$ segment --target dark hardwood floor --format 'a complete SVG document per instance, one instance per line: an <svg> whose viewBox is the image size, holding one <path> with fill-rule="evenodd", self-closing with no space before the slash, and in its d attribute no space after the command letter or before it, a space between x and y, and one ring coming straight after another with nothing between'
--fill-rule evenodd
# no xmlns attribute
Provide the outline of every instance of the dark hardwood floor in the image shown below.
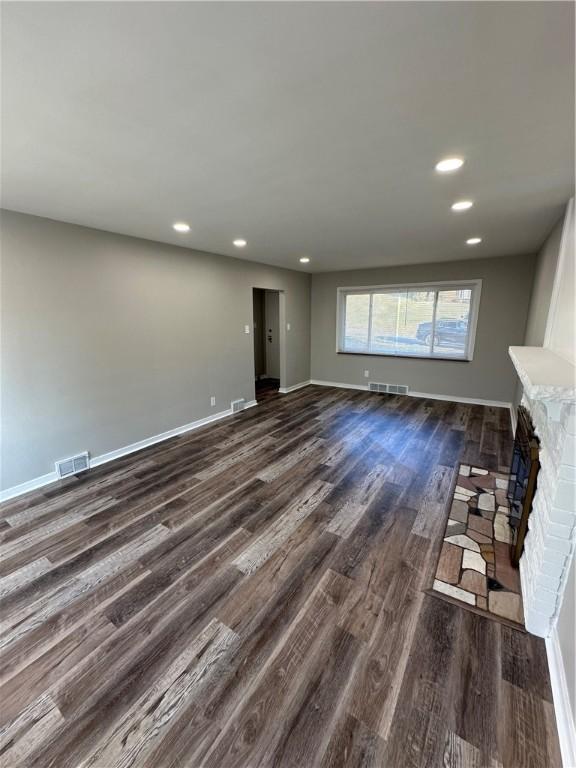
<svg viewBox="0 0 576 768"><path fill-rule="evenodd" d="M269 379L259 379L255 381L255 396L257 401L260 402L264 401L278 394L280 383L279 379L267 378Z"/></svg>
<svg viewBox="0 0 576 768"><path fill-rule="evenodd" d="M229 768L338 766L535 768L560 765L544 641L426 594L436 565L454 473L459 461L494 469L508 466L511 440L507 410L311 386L289 395L268 397L254 409L98 468L67 483L11 501L2 507L0 580L1 614L0 766L50 767Z"/></svg>

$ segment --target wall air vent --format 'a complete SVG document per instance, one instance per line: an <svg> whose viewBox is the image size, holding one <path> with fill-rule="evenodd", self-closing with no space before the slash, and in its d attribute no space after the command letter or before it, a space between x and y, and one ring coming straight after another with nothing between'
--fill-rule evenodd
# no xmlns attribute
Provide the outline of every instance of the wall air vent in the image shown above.
<svg viewBox="0 0 576 768"><path fill-rule="evenodd" d="M369 391L382 393L397 394L408 394L410 388L406 385L402 385L390 384L375 382L369 382Z"/></svg>
<svg viewBox="0 0 576 768"><path fill-rule="evenodd" d="M238 399L240 400L231 401L231 405L232 413L236 413L243 410L245 405L245 399Z"/></svg>
<svg viewBox="0 0 576 768"><path fill-rule="evenodd" d="M407 385L388 385L388 392L394 394L408 394L409 389Z"/></svg>
<svg viewBox="0 0 576 768"><path fill-rule="evenodd" d="M64 478L69 476L78 474L89 469L90 467L89 452L85 452L75 456L55 462L56 471L59 478Z"/></svg>
<svg viewBox="0 0 576 768"><path fill-rule="evenodd" d="M388 384L382 383L373 382L369 382L369 391L375 392L386 393L388 392Z"/></svg>

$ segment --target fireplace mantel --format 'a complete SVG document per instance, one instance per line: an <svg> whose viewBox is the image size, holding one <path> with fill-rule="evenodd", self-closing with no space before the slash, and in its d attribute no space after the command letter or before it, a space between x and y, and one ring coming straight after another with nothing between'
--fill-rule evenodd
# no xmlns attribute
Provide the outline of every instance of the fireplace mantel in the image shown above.
<svg viewBox="0 0 576 768"><path fill-rule="evenodd" d="M565 403L576 403L576 367L571 363L545 347L534 347L510 346L509 353L523 387L525 394L531 402L540 401L545 405L549 418L555 421L559 421L561 406Z"/></svg>

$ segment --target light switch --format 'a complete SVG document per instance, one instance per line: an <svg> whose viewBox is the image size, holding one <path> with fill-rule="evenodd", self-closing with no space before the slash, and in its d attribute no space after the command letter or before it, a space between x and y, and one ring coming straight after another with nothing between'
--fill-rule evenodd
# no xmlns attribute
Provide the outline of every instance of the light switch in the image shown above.
<svg viewBox="0 0 576 768"><path fill-rule="evenodd" d="M291 324L289 323L287 323L287 331L290 331L291 329Z"/></svg>
<svg viewBox="0 0 576 768"><path fill-rule="evenodd" d="M250 326L245 324L244 329L245 334L250 334Z"/></svg>
<svg viewBox="0 0 576 768"><path fill-rule="evenodd" d="M369 370L364 370L364 377L367 378L369 377Z"/></svg>

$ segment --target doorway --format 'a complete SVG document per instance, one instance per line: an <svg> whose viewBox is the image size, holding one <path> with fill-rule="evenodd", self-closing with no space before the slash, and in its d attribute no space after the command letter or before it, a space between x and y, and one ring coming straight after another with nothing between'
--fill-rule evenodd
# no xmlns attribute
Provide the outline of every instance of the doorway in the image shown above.
<svg viewBox="0 0 576 768"><path fill-rule="evenodd" d="M282 347L280 313L281 297L279 291L273 290L253 288L253 306L254 370L256 400L260 401L276 394L279 390L282 376L281 371L281 351Z"/></svg>

